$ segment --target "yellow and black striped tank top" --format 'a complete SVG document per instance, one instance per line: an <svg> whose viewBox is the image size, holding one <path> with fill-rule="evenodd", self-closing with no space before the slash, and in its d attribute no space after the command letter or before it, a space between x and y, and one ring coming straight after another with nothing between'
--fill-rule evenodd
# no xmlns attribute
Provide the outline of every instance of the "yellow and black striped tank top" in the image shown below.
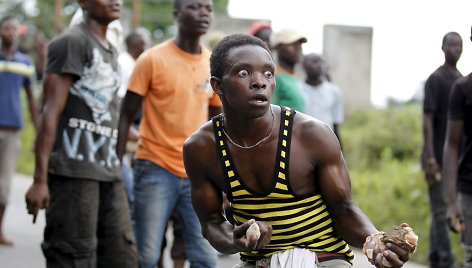
<svg viewBox="0 0 472 268"><path fill-rule="evenodd" d="M268 195L261 195L248 188L241 179L236 169L223 134L222 125L223 115L212 118L216 140L216 144L225 175L225 179L229 188L227 195L230 202L234 218L237 224L241 224L253 218L258 221L272 225L273 229L272 239L268 245L263 249L247 252L241 252L241 259L248 261L254 261L291 248L306 248L316 252L337 253L344 254L351 263L355 255L344 240L335 232L332 220L320 192L301 195L295 194L289 184L289 167L292 126L295 111L282 106L280 129L276 161L273 190Z"/></svg>

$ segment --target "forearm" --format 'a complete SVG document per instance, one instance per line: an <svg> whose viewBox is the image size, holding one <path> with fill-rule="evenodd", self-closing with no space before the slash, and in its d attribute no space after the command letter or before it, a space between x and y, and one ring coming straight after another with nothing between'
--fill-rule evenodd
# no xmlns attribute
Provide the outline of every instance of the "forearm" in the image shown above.
<svg viewBox="0 0 472 268"><path fill-rule="evenodd" d="M336 229L339 234L348 244L361 249L367 237L372 234L378 232L378 231L370 220L357 206L352 203L350 203L343 206L343 208L338 208L336 214L333 214L333 220L335 224Z"/></svg>
<svg viewBox="0 0 472 268"><path fill-rule="evenodd" d="M458 153L456 148L452 148L455 146L446 146L446 149L444 153L443 172L443 177L449 185L448 192L449 202L453 203L456 202L456 180L458 169Z"/></svg>
<svg viewBox="0 0 472 268"><path fill-rule="evenodd" d="M234 254L240 252L234 242L233 237L233 231L234 227L230 223L225 220L216 221L207 223L203 230L203 235L216 250L222 253L227 254Z"/></svg>
<svg viewBox="0 0 472 268"><path fill-rule="evenodd" d="M47 176L48 164L52 149L55 141L57 129L58 118L51 119L51 117L46 114L41 121L38 132L35 144L35 159L34 182L37 183L47 183ZM45 118L50 118L49 120L45 120Z"/></svg>
<svg viewBox="0 0 472 268"><path fill-rule="evenodd" d="M131 117L130 117L125 114L121 114L118 129L118 138L117 142L116 151L118 158L121 160L126 148L126 143L128 139L128 136L131 123L132 122Z"/></svg>
<svg viewBox="0 0 472 268"><path fill-rule="evenodd" d="M433 119L433 115L430 113L426 113L424 114L423 123L423 135L425 150L425 158L428 159L432 159L430 158L437 160L435 156L434 144L433 140L434 140Z"/></svg>
<svg viewBox="0 0 472 268"><path fill-rule="evenodd" d="M122 100L118 130L118 137L116 149L117 156L121 160L123 155L126 150L126 143L128 139L129 130L133 120L138 110L141 106L142 101L143 97L139 95L128 90L123 100Z"/></svg>

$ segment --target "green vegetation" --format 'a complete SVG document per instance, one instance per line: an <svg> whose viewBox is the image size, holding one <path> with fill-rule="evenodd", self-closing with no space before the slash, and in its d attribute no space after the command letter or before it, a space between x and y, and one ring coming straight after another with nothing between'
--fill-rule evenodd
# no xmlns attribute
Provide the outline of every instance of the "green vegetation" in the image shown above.
<svg viewBox="0 0 472 268"><path fill-rule="evenodd" d="M429 237L429 230L430 214L428 202L427 189L419 163L422 143L421 130L421 109L419 105L408 105L382 109L378 109L357 112L348 118L342 126L341 132L345 157L350 173L354 198L359 207L368 215L377 227L382 230L390 230L392 226L405 222L409 224L419 236L419 247L416 253L412 256L412 260L421 263L426 263ZM27 109L24 110L25 126L22 132L22 152L18 167L18 172L26 174L32 174L34 162L32 150L35 133L31 123ZM462 259L462 252L459 241L459 236L454 234L451 238L458 261Z"/></svg>
<svg viewBox="0 0 472 268"><path fill-rule="evenodd" d="M341 130L344 152L352 182L353 196L357 204L369 217L380 230L390 230L393 226L405 222L411 226L419 237L419 246L417 252L412 255L412 260L421 263L427 263L427 257L429 238L430 214L427 188L419 162L422 146L421 120L422 120L421 108L417 103L404 106L398 106L390 108L357 112L347 119ZM458 262L462 259L462 252L458 235L451 235L451 239Z"/></svg>

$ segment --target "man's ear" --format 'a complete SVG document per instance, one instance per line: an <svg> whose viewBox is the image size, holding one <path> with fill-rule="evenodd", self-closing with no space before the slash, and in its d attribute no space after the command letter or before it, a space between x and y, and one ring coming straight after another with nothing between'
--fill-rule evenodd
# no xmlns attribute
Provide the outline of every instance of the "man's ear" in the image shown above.
<svg viewBox="0 0 472 268"><path fill-rule="evenodd" d="M214 76L211 76L210 81L211 86L213 90L217 95L221 95L223 94L223 90L221 88L221 80L218 78Z"/></svg>

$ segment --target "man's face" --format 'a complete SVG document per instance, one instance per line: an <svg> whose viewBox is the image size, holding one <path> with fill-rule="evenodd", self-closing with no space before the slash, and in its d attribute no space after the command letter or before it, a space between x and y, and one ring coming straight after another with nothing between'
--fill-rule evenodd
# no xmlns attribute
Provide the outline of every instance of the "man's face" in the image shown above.
<svg viewBox="0 0 472 268"><path fill-rule="evenodd" d="M297 41L291 44L282 44L277 47L277 56L282 60L286 62L291 62L289 63L295 64L299 62L302 54L302 43L301 41Z"/></svg>
<svg viewBox="0 0 472 268"><path fill-rule="evenodd" d="M264 115L270 105L272 96L275 86L274 72L275 66L270 54L262 47L255 45L246 45L230 49L223 65L224 72L219 85L220 89L223 93L221 96L224 105L230 107L225 107L244 115L251 117L259 117Z"/></svg>
<svg viewBox="0 0 472 268"><path fill-rule="evenodd" d="M19 22L15 19L11 19L4 21L0 26L0 37L2 41L3 45L5 45L9 46L15 43L18 37L19 31L18 33L19 26Z"/></svg>
<svg viewBox="0 0 472 268"><path fill-rule="evenodd" d="M174 15L179 27L180 32L192 36L198 37L202 35L206 34L211 24L213 15L213 5L211 0L183 0L182 4L179 10L174 11Z"/></svg>
<svg viewBox="0 0 472 268"><path fill-rule="evenodd" d="M449 62L457 62L461 56L463 47L462 43L462 39L461 37L454 34L450 34L446 39L443 48L445 55Z"/></svg>
<svg viewBox="0 0 472 268"><path fill-rule="evenodd" d="M321 74L322 72L323 62L320 56L312 54L308 55L307 55L303 61L303 67L308 77L313 78L318 78Z"/></svg>
<svg viewBox="0 0 472 268"><path fill-rule="evenodd" d="M122 0L80 0L81 6L88 14L88 16L102 23L108 24L110 22L120 18L122 5Z"/></svg>

